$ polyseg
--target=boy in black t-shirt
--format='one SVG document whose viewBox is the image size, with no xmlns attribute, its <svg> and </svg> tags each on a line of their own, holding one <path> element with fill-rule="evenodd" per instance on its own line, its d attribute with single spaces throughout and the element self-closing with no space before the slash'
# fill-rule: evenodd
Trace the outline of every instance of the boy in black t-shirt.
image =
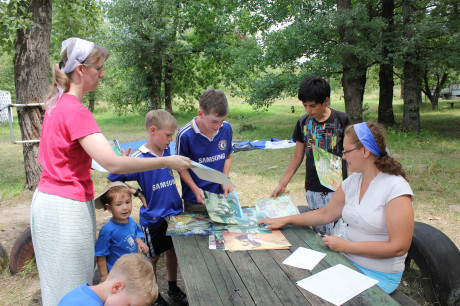
<svg viewBox="0 0 460 306">
<path fill-rule="evenodd" d="M 282 179 L 270 196 L 275 197 L 285 192 L 287 186 L 293 176 L 301 164 L 305 153 L 306 159 L 306 175 L 305 182 L 306 196 L 309 210 L 314 210 L 324 207 L 332 197 L 333 191 L 321 185 L 315 166 L 314 161 L 312 146 L 315 145 L 335 155 L 342 156 L 344 132 L 346 126 L 352 123 L 347 113 L 334 110 L 328 107 L 330 100 L 330 86 L 324 79 L 316 77 L 309 77 L 303 81 L 299 89 L 298 96 L 304 107 L 307 113 L 299 119 L 295 127 L 292 138 L 297 141 L 294 154 Z M 334 223 L 323 226 L 315 226 L 314 230 L 323 234 L 330 235 Z M 342 163 L 343 177 L 346 178 L 346 164 Z"/>
</svg>

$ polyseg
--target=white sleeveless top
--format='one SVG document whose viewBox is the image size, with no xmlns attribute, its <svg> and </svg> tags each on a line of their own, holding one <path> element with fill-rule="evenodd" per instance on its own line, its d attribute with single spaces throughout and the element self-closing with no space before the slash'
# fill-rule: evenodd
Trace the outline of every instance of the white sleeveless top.
<svg viewBox="0 0 460 306">
<path fill-rule="evenodd" d="M 413 193 L 408 183 L 403 177 L 380 172 L 370 183 L 359 204 L 360 187 L 362 180 L 362 173 L 354 173 L 342 182 L 342 188 L 345 194 L 345 205 L 342 212 L 342 218 L 347 225 L 345 232 L 345 239 L 352 242 L 369 241 L 388 241 L 388 230 L 386 224 L 385 208 L 388 202 L 397 197 L 404 195 L 410 195 L 413 201 Z M 360 266 L 376 271 L 388 273 L 398 273 L 404 271 L 404 264 L 407 253 L 401 256 L 389 258 L 379 259 L 344 253 L 343 255 Z"/>
</svg>

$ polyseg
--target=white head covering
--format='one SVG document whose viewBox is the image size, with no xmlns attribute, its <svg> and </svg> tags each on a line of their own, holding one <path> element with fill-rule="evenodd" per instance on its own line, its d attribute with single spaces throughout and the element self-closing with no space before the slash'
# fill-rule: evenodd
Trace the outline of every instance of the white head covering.
<svg viewBox="0 0 460 306">
<path fill-rule="evenodd" d="M 77 65 L 84 62 L 89 55 L 93 49 L 94 43 L 89 41 L 78 38 L 72 37 L 62 42 L 61 55 L 67 48 L 67 55 L 68 59 L 65 65 L 65 67 L 61 68 L 61 71 L 67 74 L 75 70 Z"/>
<path fill-rule="evenodd" d="M 67 48 L 67 55 L 68 59 L 65 66 L 59 70 L 67 74 L 74 71 L 78 64 L 83 63 L 87 58 L 93 49 L 95 44 L 92 42 L 78 38 L 72 37 L 62 42 L 61 52 L 59 53 L 62 54 Z M 61 86 L 57 86 L 58 92 L 53 95 L 47 102 L 47 110 L 50 115 L 53 108 L 54 108 L 59 100 L 66 90 L 67 89 Z"/>
</svg>

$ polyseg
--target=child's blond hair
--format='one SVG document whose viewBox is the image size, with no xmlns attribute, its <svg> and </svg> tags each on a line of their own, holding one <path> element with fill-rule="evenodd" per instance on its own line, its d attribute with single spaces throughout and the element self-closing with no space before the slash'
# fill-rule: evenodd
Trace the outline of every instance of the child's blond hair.
<svg viewBox="0 0 460 306">
<path fill-rule="evenodd" d="M 165 110 L 161 109 L 156 109 L 158 110 L 153 110 L 147 113 L 146 115 L 145 122 L 145 126 L 147 130 L 152 126 L 153 126 L 160 130 L 166 127 L 166 128 L 170 128 L 175 130 L 178 128 L 178 124 L 176 120 L 170 113 Z"/>
<path fill-rule="evenodd" d="M 158 294 L 158 288 L 156 282 L 152 264 L 145 256 L 137 253 L 130 253 L 122 256 L 117 260 L 108 274 L 107 281 L 114 280 L 122 280 L 125 284 L 125 290 L 128 295 L 141 297 L 149 301 L 149 304 L 153 303 L 157 298 Z"/>
</svg>

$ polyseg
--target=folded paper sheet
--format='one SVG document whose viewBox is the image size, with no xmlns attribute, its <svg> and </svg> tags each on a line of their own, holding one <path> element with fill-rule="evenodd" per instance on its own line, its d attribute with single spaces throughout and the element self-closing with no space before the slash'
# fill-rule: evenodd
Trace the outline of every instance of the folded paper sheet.
<svg viewBox="0 0 460 306">
<path fill-rule="evenodd" d="M 338 265 L 334 266 L 297 282 L 297 285 L 322 298 L 336 305 L 340 305 L 369 288 L 378 283 L 378 281 L 345 266 L 339 263 Z"/>
<path fill-rule="evenodd" d="M 196 162 L 192 161 L 192 165 L 196 167 L 191 169 L 200 179 L 205 180 L 216 183 L 229 186 L 236 187 L 225 174 L 221 172 L 201 164 Z"/>
<path fill-rule="evenodd" d="M 327 255 L 324 253 L 302 247 L 300 247 L 282 262 L 283 264 L 290 265 L 295 267 L 304 269 L 313 270 L 316 265 Z"/>
</svg>

